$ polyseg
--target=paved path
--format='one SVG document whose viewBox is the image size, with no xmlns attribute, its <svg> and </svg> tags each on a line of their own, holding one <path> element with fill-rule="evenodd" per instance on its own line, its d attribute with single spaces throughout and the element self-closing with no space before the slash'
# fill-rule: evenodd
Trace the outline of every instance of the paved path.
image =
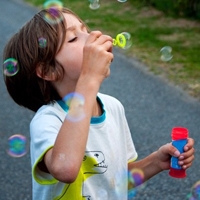
<svg viewBox="0 0 200 200">
<path fill-rule="evenodd" d="M 118 98 L 124 105 L 135 145 L 140 159 L 152 152 L 165 143 L 170 142 L 170 136 L 171 128 L 175 126 L 184 126 L 188 128 L 192 137 L 196 140 L 196 159 L 193 165 L 187 172 L 188 176 L 184 179 L 174 179 L 168 176 L 168 172 L 163 172 L 149 180 L 143 188 L 134 199 L 137 200 L 180 200 L 185 199 L 193 184 L 200 180 L 200 155 L 199 149 L 200 143 L 198 140 L 200 137 L 200 102 L 188 96 L 178 88 L 170 85 L 158 77 L 152 75 L 140 64 L 136 61 L 125 57 L 117 50 L 115 50 L 115 58 L 111 68 L 111 75 L 103 84 L 101 88 L 102 92 L 112 95 Z M 0 80 L 0 108 L 0 138 L 0 200 L 31 200 L 31 181 L 30 158 L 29 152 L 22 158 L 13 158 L 7 155 L 6 151 L 7 147 L 7 140 L 9 136 L 18 133 L 25 135 L 29 140 L 29 123 L 33 115 L 33 113 L 14 104 L 7 93 L 2 78 Z M 0 61 L 2 64 L 2 51 L 5 44 L 9 37 L 37 12 L 37 9 L 24 3 L 20 0 L 0 0 L 0 6 L 1 10 L 0 15 Z"/>
</svg>

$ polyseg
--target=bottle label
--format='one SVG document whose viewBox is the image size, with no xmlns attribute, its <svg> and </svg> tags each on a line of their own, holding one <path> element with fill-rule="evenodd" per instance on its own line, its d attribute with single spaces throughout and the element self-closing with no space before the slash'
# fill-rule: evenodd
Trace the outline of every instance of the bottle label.
<svg viewBox="0 0 200 200">
<path fill-rule="evenodd" d="M 178 140 L 172 141 L 172 145 L 176 147 L 179 151 L 181 153 L 185 152 L 184 151 L 184 147 L 187 143 L 187 139 L 183 139 L 185 140 Z M 182 168 L 178 163 L 178 159 L 177 157 L 173 157 L 172 155 L 171 160 L 171 167 L 175 169 L 182 169 Z"/>
</svg>

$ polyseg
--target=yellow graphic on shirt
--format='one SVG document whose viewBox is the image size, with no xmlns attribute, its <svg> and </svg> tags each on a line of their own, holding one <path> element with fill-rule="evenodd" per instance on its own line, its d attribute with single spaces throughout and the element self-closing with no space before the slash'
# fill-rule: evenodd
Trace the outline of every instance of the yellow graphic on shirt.
<svg viewBox="0 0 200 200">
<path fill-rule="evenodd" d="M 55 198 L 53 199 L 56 200 L 91 200 L 92 196 L 91 198 L 90 194 L 84 194 L 83 187 L 84 182 L 90 177 L 95 175 L 96 174 L 101 174 L 105 173 L 107 169 L 107 165 L 105 165 L 105 159 L 103 153 L 99 151 L 86 151 L 83 160 L 79 173 L 75 181 L 71 184 L 66 184 L 62 192 L 62 194 Z"/>
</svg>

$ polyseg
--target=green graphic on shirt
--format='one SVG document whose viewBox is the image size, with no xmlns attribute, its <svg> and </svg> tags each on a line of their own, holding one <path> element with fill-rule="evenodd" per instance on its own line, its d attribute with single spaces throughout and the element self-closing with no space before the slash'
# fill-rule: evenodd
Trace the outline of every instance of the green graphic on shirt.
<svg viewBox="0 0 200 200">
<path fill-rule="evenodd" d="M 103 153 L 99 151 L 86 151 L 83 160 L 79 173 L 75 181 L 71 184 L 66 184 L 62 192 L 63 193 L 54 199 L 55 200 L 90 200 L 91 198 L 90 194 L 84 194 L 83 187 L 84 182 L 89 178 L 92 176 L 94 176 L 96 174 L 101 174 L 105 173 L 107 169 L 107 165 L 105 163 L 105 159 Z"/>
</svg>

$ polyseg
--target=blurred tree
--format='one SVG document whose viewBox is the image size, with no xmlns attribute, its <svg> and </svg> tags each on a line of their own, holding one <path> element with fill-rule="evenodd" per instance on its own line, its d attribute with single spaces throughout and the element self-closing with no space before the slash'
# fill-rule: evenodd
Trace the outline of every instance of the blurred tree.
<svg viewBox="0 0 200 200">
<path fill-rule="evenodd" d="M 180 16 L 192 18 L 196 19 L 200 19 L 200 0 L 161 0 L 142 0 L 142 1 L 145 5 L 152 6 L 168 14 L 176 16 Z"/>
</svg>

